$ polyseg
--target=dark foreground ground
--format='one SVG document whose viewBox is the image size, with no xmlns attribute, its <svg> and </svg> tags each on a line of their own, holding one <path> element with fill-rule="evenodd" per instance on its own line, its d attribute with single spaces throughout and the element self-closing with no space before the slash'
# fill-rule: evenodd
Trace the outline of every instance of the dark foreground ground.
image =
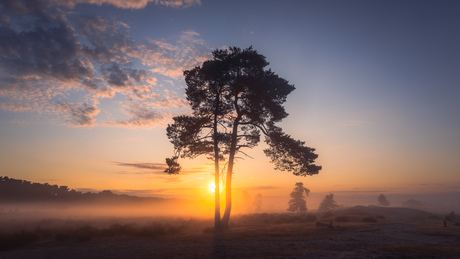
<svg viewBox="0 0 460 259">
<path fill-rule="evenodd" d="M 50 222 L 42 222 L 31 231 L 19 232 L 15 238 L 27 238 L 30 233 L 40 236 L 27 244 L 3 246 L 4 251 L 0 251 L 0 258 L 219 258 L 460 258 L 460 226 L 448 221 L 445 228 L 441 217 L 421 211 L 398 208 L 356 207 L 344 211 L 320 215 L 300 216 L 280 214 L 260 214 L 235 217 L 233 226 L 230 231 L 217 234 L 206 228 L 211 221 L 188 220 L 134 227 L 131 223 L 115 224 L 106 222 L 106 226 L 77 226 L 72 230 L 63 230 L 62 226 L 53 221 L 54 227 L 51 231 Z M 317 226 L 316 222 L 329 223 L 332 219 L 334 227 Z"/>
</svg>

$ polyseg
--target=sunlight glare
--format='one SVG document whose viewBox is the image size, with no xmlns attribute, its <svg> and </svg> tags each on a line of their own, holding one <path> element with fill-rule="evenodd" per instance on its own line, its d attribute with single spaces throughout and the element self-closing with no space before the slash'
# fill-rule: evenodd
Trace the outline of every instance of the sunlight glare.
<svg viewBox="0 0 460 259">
<path fill-rule="evenodd" d="M 207 188 L 208 192 L 208 193 L 213 194 L 215 194 L 215 183 L 214 181 L 210 181 L 208 184 Z M 221 194 L 224 188 L 221 182 L 220 185 L 220 192 Z"/>
<path fill-rule="evenodd" d="M 215 183 L 211 181 L 211 182 L 208 183 L 208 192 L 212 194 L 216 193 L 215 192 Z"/>
</svg>

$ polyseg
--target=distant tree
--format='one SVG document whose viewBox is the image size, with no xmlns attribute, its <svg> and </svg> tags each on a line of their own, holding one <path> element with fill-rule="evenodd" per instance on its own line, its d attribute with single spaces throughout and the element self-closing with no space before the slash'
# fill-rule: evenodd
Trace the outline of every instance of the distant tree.
<svg viewBox="0 0 460 259">
<path fill-rule="evenodd" d="M 303 194 L 307 196 L 309 195 L 310 191 L 310 190 L 304 187 L 302 182 L 297 182 L 292 192 L 290 193 L 291 199 L 288 203 L 290 207 L 286 210 L 293 212 L 306 213 L 307 209 L 305 198 Z"/>
<path fill-rule="evenodd" d="M 251 47 L 243 50 L 236 47 L 231 47 L 227 49 L 213 51 L 213 58 L 190 70 L 184 71 L 186 86 L 186 97 L 192 109 L 192 116 L 181 115 L 173 118 L 173 123 L 167 126 L 167 135 L 174 147 L 174 156 L 166 159 L 167 167 L 165 172 L 169 174 L 177 174 L 181 169 L 178 158 L 194 158 L 200 155 L 205 155 L 214 162 L 215 188 L 215 230 L 228 228 L 232 202 L 231 188 L 233 168 L 238 154 L 249 156 L 242 149 L 255 147 L 260 142 L 260 132 L 264 134 L 268 147 L 264 152 L 275 165 L 275 169 L 292 172 L 296 175 L 304 176 L 317 174 L 322 167 L 313 164 L 316 158 L 315 149 L 305 146 L 303 142 L 292 138 L 275 125 L 288 115 L 282 105 L 286 100 L 287 95 L 295 89 L 288 81 L 280 77 L 270 70 L 264 69 L 269 64 L 264 56 L 260 54 Z M 219 194 L 220 164 L 226 160 L 222 173 L 226 167 L 226 179 L 225 183 L 226 207 L 222 219 L 220 219 L 220 198 Z"/>
<path fill-rule="evenodd" d="M 382 194 L 381 193 L 378 197 L 378 201 L 381 206 L 385 206 L 385 207 L 390 205 L 390 204 L 386 197 Z"/>
<path fill-rule="evenodd" d="M 321 211 L 328 211 L 336 209 L 340 205 L 337 205 L 334 199 L 334 194 L 330 193 L 331 194 L 326 195 L 322 202 L 320 204 L 318 210 Z"/>
<path fill-rule="evenodd" d="M 262 196 L 259 192 L 254 198 L 254 200 L 252 206 L 255 212 L 260 212 L 262 207 Z"/>
</svg>

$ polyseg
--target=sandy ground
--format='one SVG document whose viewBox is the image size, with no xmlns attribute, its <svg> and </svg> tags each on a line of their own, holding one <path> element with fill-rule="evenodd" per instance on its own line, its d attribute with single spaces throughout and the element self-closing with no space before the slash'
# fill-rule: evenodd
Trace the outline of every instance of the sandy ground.
<svg viewBox="0 0 460 259">
<path fill-rule="evenodd" d="M 326 223 L 333 219 L 341 219 L 348 222 L 333 222 L 333 228 L 317 227 L 315 222 L 278 223 L 245 222 L 241 220 L 225 233 L 207 233 L 203 231 L 151 238 L 125 237 L 98 238 L 85 242 L 65 242 L 51 241 L 33 244 L 13 250 L 0 252 L 0 258 L 460 258 L 460 227 L 450 223 L 445 228 L 440 218 L 425 212 L 390 208 L 378 208 L 358 207 L 328 217 L 323 217 L 318 220 Z M 379 219 L 377 223 L 361 222 L 364 217 L 373 217 Z"/>
</svg>

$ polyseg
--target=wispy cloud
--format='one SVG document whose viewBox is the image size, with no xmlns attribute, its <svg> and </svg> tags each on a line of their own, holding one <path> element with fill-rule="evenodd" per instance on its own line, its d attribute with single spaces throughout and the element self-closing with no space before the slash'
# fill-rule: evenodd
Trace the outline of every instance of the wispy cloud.
<svg viewBox="0 0 460 259">
<path fill-rule="evenodd" d="M 118 173 L 123 174 L 148 174 L 146 173 L 154 174 L 165 175 L 166 177 L 166 173 L 164 173 L 164 169 L 166 168 L 166 164 L 162 163 L 157 163 L 135 162 L 131 163 L 121 162 L 110 162 L 113 164 L 118 166 L 129 167 L 133 169 L 149 170 L 147 173 L 141 172 L 142 173 L 136 172 L 128 172 L 124 171 Z M 193 168 L 183 168 L 181 171 L 180 175 L 193 174 L 205 173 L 209 173 L 209 168 L 205 167 L 195 167 Z M 161 178 L 156 178 L 159 179 Z"/>
<path fill-rule="evenodd" d="M 197 65 L 209 57 L 209 50 L 196 32 L 190 30 L 178 35 L 176 39 L 151 39 L 139 42 L 129 36 L 131 28 L 125 23 L 96 16 L 79 15 L 71 9 L 79 3 L 103 5 L 107 4 L 122 8 L 136 9 L 145 7 L 149 3 L 171 7 L 188 7 L 202 4 L 199 0 L 82 0 L 41 0 L 33 1 L 5 0 L 0 3 L 0 37 L 2 41 L 0 45 L 0 95 L 4 100 L 0 107 L 9 111 L 30 111 L 61 118 L 67 126 L 89 127 L 98 126 L 150 128 L 163 125 L 173 115 L 187 110 L 185 99 L 175 92 L 166 90 L 164 84 L 173 84 L 182 78 L 182 71 Z M 106 107 L 101 104 L 100 99 L 112 99 L 111 104 Z"/>
<path fill-rule="evenodd" d="M 131 104 L 130 107 L 125 109 L 125 113 L 130 117 L 125 120 L 120 120 L 116 122 L 118 125 L 127 127 L 136 128 L 148 128 L 153 127 L 165 121 L 165 116 L 150 109 L 144 105 L 136 104 Z"/>
<path fill-rule="evenodd" d="M 167 76 L 176 79 L 181 77 L 184 70 L 201 63 L 210 57 L 209 49 L 206 48 L 204 41 L 199 38 L 199 34 L 191 30 L 189 30 L 182 33 L 173 45 L 160 40 L 155 40 L 151 39 L 148 43 L 138 47 L 142 50 L 139 54 L 139 57 L 144 65 L 152 67 L 151 72 Z"/>
<path fill-rule="evenodd" d="M 159 170 L 163 170 L 166 168 L 166 164 L 162 163 L 130 163 L 116 162 L 112 162 L 117 165 L 122 166 L 130 167 L 140 169 L 148 169 L 156 171 Z"/>
</svg>

